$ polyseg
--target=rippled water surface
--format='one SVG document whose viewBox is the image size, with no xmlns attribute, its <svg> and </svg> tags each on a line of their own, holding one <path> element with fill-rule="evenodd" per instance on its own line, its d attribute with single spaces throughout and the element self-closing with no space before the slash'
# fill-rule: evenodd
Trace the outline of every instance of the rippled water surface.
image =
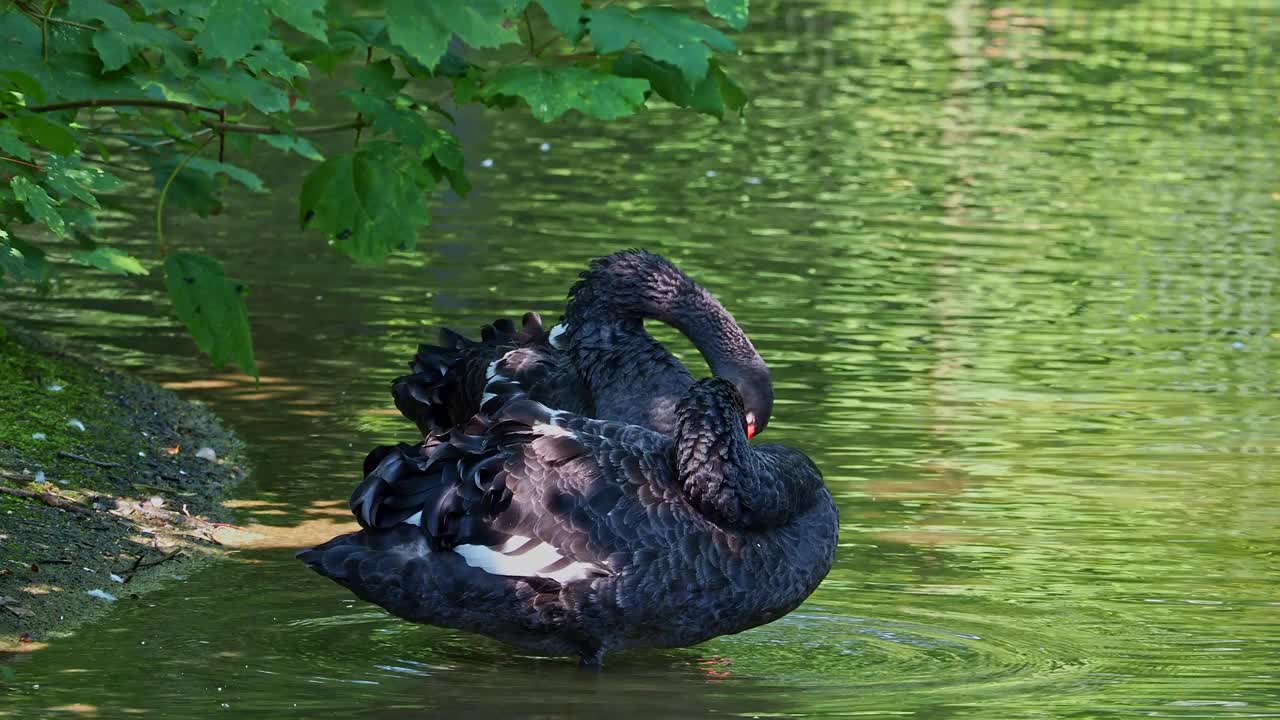
<svg viewBox="0 0 1280 720">
<path fill-rule="evenodd" d="M 444 201 L 418 252 L 379 267 L 354 267 L 311 236 L 296 237 L 292 198 L 304 168 L 287 162 L 258 168 L 280 194 L 233 197 L 225 215 L 207 221 L 173 215 L 170 233 L 191 248 L 212 250 L 249 284 L 263 383 L 210 372 L 170 317 L 155 279 L 124 285 L 88 275 L 37 305 L 10 293 L 0 313 L 103 348 L 104 357 L 210 403 L 250 442 L 257 474 L 241 491 L 242 523 L 264 536 L 224 561 L 113 613 L 15 664 L 18 681 L 0 700 L 0 716 L 35 717 L 71 712 L 162 717 L 568 717 L 819 716 L 992 717 L 1280 717 L 1280 247 L 1279 9 L 1271 1 L 1003 3 L 758 2 L 737 70 L 757 99 L 745 123 L 717 123 L 662 109 L 610 126 L 573 118 L 549 127 L 517 115 L 460 114 L 477 189 L 466 202 Z M 391 407 L 386 386 L 415 346 L 442 324 L 471 329 L 497 315 L 535 309 L 554 317 L 575 274 L 589 258 L 629 245 L 667 253 L 724 299 L 774 368 L 779 400 L 768 435 L 812 454 L 842 508 L 838 566 L 805 606 L 771 625 L 691 649 L 617 654 L 601 677 L 577 672 L 569 661 L 524 656 L 486 639 L 397 621 L 301 567 L 291 553 L 347 527 L 343 504 L 367 447 L 413 436 Z M 148 197 L 115 230 L 151 256 Z"/>
</svg>

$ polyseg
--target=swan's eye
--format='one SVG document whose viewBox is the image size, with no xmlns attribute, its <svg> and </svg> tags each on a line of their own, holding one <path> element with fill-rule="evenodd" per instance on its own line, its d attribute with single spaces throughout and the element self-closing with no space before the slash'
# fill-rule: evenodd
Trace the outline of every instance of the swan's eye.
<svg viewBox="0 0 1280 720">
<path fill-rule="evenodd" d="M 751 439 L 756 433 L 756 425 L 754 413 L 748 412 L 745 417 L 745 430 L 748 439 Z"/>
</svg>

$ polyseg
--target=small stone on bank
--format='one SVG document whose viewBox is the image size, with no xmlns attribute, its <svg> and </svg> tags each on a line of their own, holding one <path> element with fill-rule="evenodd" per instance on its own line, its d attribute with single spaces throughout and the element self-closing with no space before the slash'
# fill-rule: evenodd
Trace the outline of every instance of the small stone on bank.
<svg viewBox="0 0 1280 720">
<path fill-rule="evenodd" d="M 47 438 L 46 434 L 42 432 L 35 432 L 31 436 L 33 440 L 41 441 Z"/>
<path fill-rule="evenodd" d="M 199 449 L 196 454 L 196 457 L 210 462 L 217 462 L 217 456 L 216 451 L 212 448 L 207 446 Z"/>
<path fill-rule="evenodd" d="M 45 473 L 42 471 L 37 471 L 34 478 L 34 483 L 46 483 L 47 481 Z"/>
<path fill-rule="evenodd" d="M 86 431 L 86 427 L 83 422 L 78 419 L 73 418 L 67 422 L 68 426 L 75 428 L 81 431 Z"/>
<path fill-rule="evenodd" d="M 46 389 L 50 392 L 60 392 L 64 390 L 64 386 L 60 384 L 49 384 Z"/>
<path fill-rule="evenodd" d="M 118 599 L 115 596 L 101 589 L 93 589 L 86 592 L 91 597 L 97 598 L 109 603 L 114 602 Z"/>
</svg>

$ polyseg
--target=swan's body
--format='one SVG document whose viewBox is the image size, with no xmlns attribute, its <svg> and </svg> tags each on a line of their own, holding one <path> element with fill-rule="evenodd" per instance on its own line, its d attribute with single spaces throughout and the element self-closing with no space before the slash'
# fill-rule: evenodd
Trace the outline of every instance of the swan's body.
<svg viewBox="0 0 1280 720">
<path fill-rule="evenodd" d="M 755 433 L 764 428 L 772 411 L 773 396 L 768 368 L 733 318 L 712 295 L 663 257 L 631 249 L 596 260 L 571 290 L 563 322 L 548 331 L 535 313 L 526 314 L 520 328 L 504 318 L 483 329 L 480 343 L 448 330 L 441 331 L 441 346 L 422 345 L 410 366 L 412 373 L 393 381 L 393 397 L 402 414 L 416 423 L 425 436 L 450 429 L 470 418 L 479 409 L 489 366 L 515 349 L 522 349 L 519 358 L 508 358 L 511 376 L 532 398 L 551 407 L 600 419 L 624 421 L 669 435 L 674 429 L 674 406 L 694 380 L 688 370 L 643 328 L 646 318 L 675 326 L 697 346 L 715 375 L 729 379 L 743 396 Z"/>
<path fill-rule="evenodd" d="M 802 453 L 779 445 L 748 445 L 743 402 L 730 382 L 715 378 L 690 385 L 673 413 L 673 438 L 636 425 L 597 420 L 550 409 L 522 395 L 501 377 L 509 369 L 504 359 L 488 389 L 497 393 L 468 425 L 419 445 L 379 449 L 367 461 L 368 476 L 352 497 L 352 508 L 365 529 L 299 554 L 308 565 L 396 615 L 414 621 L 472 631 L 539 652 L 579 655 L 586 666 L 598 665 L 606 650 L 682 646 L 764 624 L 792 610 L 810 594 L 830 569 L 837 537 L 837 511 L 816 467 Z"/>
</svg>

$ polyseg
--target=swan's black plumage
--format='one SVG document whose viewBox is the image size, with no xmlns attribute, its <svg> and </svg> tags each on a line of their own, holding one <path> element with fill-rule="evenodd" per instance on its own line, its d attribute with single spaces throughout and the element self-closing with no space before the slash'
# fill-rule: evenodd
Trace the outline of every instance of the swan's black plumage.
<svg viewBox="0 0 1280 720">
<path fill-rule="evenodd" d="M 549 406 L 601 419 L 625 421 L 669 435 L 675 428 L 675 405 L 692 382 L 692 376 L 674 356 L 644 330 L 644 319 L 667 322 L 687 336 L 701 352 L 715 375 L 729 379 L 744 397 L 756 431 L 763 430 L 772 411 L 773 397 L 769 369 L 733 318 L 711 294 L 662 256 L 630 249 L 594 261 L 571 290 L 560 337 L 552 337 L 536 314 L 526 314 L 520 328 L 505 318 L 483 328 L 481 341 L 475 342 L 443 329 L 440 345 L 422 345 L 410 366 L 411 374 L 395 379 L 392 391 L 398 409 L 426 435 L 447 430 L 471 417 L 479 407 L 489 364 L 517 348 L 524 350 L 511 377 L 534 399 Z"/>
<path fill-rule="evenodd" d="M 790 611 L 808 596 L 830 569 L 837 537 L 837 512 L 816 468 L 802 453 L 780 445 L 748 445 L 742 399 L 730 381 L 714 377 L 689 386 L 676 409 L 673 437 L 640 427 L 552 410 L 512 388 L 498 390 L 471 421 L 418 447 L 401 445 L 370 454 L 371 473 L 352 496 L 352 508 L 364 528 L 299 554 L 309 566 L 395 614 L 409 620 L 479 632 L 534 651 L 580 655 L 586 665 L 597 664 L 608 649 L 683 646 L 766 623 Z M 548 567 L 518 575 L 492 572 L 470 564 L 465 554 L 489 545 L 504 554 L 513 542 L 550 547 L 561 559 Z M 421 512 L 421 527 L 401 522 L 417 510 Z"/>
</svg>

